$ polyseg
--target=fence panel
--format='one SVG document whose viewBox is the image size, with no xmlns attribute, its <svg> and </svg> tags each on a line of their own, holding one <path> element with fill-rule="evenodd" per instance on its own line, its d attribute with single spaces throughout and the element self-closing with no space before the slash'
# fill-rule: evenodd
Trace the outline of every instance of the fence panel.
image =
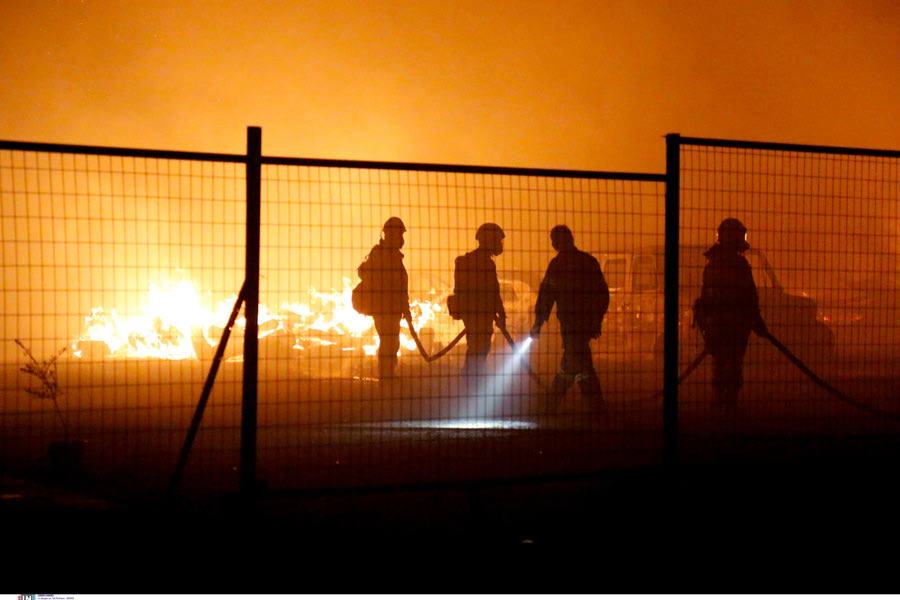
<svg viewBox="0 0 900 600">
<path fill-rule="evenodd" d="M 645 323 L 634 306 L 640 299 L 631 292 L 632 247 L 662 245 L 664 192 L 662 177 L 477 168 L 264 159 L 262 210 L 261 313 L 272 316 L 260 329 L 259 475 L 274 488 L 410 484 L 569 473 L 659 462 L 662 438 L 660 357 L 655 352 L 656 337 L 661 331 L 661 287 L 656 288 L 656 264 L 652 265 L 644 285 Z M 604 411 L 585 400 L 574 385 L 553 415 L 544 415 L 541 399 L 559 367 L 561 352 L 558 324 L 553 316 L 523 358 L 515 356 L 509 340 L 519 348 L 530 334 L 539 285 L 553 255 L 549 232 L 557 223 L 570 226 L 577 246 L 600 260 L 614 296 L 601 338 L 593 343 L 594 359 L 608 406 Z M 498 224 L 505 233 L 503 253 L 495 257 L 510 339 L 495 330 L 485 376 L 475 384 L 460 375 L 468 343 L 465 339 L 436 361 L 426 361 L 415 344 L 414 332 L 429 356 L 447 347 L 464 328 L 447 313 L 447 296 L 453 291 L 455 258 L 477 248 L 476 229 L 488 222 Z M 403 322 L 396 378 L 380 380 L 375 353 L 379 342 L 372 319 L 353 311 L 350 292 L 359 280 L 355 269 L 380 239 L 382 224 L 395 215 L 405 223 L 403 262 L 407 272 L 413 331 Z M 643 347 L 632 343 L 641 332 Z"/>
<path fill-rule="evenodd" d="M 680 343 L 682 367 L 703 348 L 699 330 L 690 327 L 692 302 L 699 296 L 706 260 L 703 254 L 716 240 L 716 229 L 725 218 L 738 218 L 748 230 L 746 259 L 751 263 L 763 318 L 780 347 L 752 333 L 743 362 L 743 385 L 736 405 L 718 403 L 711 384 L 713 360 L 708 360 L 680 387 L 680 454 L 690 460 L 715 460 L 724 455 L 818 453 L 829 439 L 861 436 L 860 445 L 871 444 L 875 436 L 897 434 L 900 411 L 895 392 L 900 354 L 898 235 L 900 228 L 900 153 L 682 138 L 680 151 L 681 255 L 679 264 L 681 305 Z"/>
<path fill-rule="evenodd" d="M 209 356 L 244 279 L 245 168 L 238 157 L 19 144 L 6 144 L 0 151 L 0 211 L 3 282 L 0 351 L 2 357 L 0 463 L 5 473 L 60 479 L 72 477 L 114 491 L 157 492 L 171 476 L 207 371 Z M 217 408 L 208 415 L 192 457 L 190 479 L 210 478 L 227 489 L 234 471 L 213 466 L 238 460 L 230 455 L 240 400 L 241 371 L 228 364 L 220 374 L 211 402 Z M 31 363 L 33 373 L 20 370 Z"/>
<path fill-rule="evenodd" d="M 665 176 L 273 158 L 262 157 L 258 399 L 255 474 L 273 489 L 344 488 L 555 476 L 663 463 L 663 326 L 665 270 Z M 245 276 L 246 157 L 4 142 L 0 146 L 0 244 L 2 267 L 0 468 L 6 473 L 78 481 L 109 492 L 159 493 L 170 482 L 218 344 Z M 858 440 L 862 452 L 897 434 L 900 411 L 896 398 L 899 329 L 897 247 L 900 153 L 679 138 L 679 372 L 688 375 L 678 387 L 677 454 L 687 462 L 823 451 L 831 440 Z M 771 340 L 750 336 L 737 404 L 719 404 L 712 385 L 713 361 L 707 356 L 694 371 L 686 370 L 704 347 L 691 313 L 718 224 L 728 216 L 740 219 L 749 228 L 749 259 Z M 548 232 L 558 223 L 570 226 L 577 246 L 599 259 L 612 301 L 591 355 L 605 396 L 603 409 L 586 399 L 575 382 L 553 412 L 543 402 L 561 365 L 560 325 L 553 316 L 528 346 L 539 287 L 554 253 Z M 467 339 L 442 354 L 464 327 L 447 313 L 456 258 L 476 248 L 476 229 L 488 221 L 503 227 L 505 251 L 495 257 L 509 336 L 495 330 L 483 377 L 463 378 Z M 241 310 L 180 483 L 184 492 L 237 490 L 241 456 L 243 314 Z M 380 239 L 382 223 L 395 215 L 406 224 L 404 252 L 413 327 L 401 322 L 396 378 L 380 378 L 374 322 L 351 307 L 358 265 Z"/>
<path fill-rule="evenodd" d="M 640 263 L 632 249 L 663 244 L 663 180 L 661 176 L 298 160 L 265 158 L 263 167 L 259 328 L 257 475 L 274 489 L 345 487 L 553 475 L 658 463 L 661 444 L 660 347 L 661 273 Z M 2 292 L 2 435 L 0 462 L 5 473 L 62 481 L 75 476 L 80 485 L 111 494 L 157 495 L 167 488 L 181 458 L 188 458 L 177 482 L 183 493 L 237 490 L 240 461 L 244 312 L 240 312 L 189 455 L 182 454 L 218 344 L 244 278 L 246 222 L 246 157 L 4 142 L 0 151 L 0 189 L 4 288 Z M 505 232 L 505 251 L 496 258 L 510 338 L 495 332 L 486 375 L 477 386 L 460 383 L 466 340 L 437 361 L 424 361 L 404 324 L 397 379 L 379 382 L 375 368 L 373 320 L 352 311 L 349 294 L 357 279 L 355 268 L 379 238 L 382 222 L 399 215 L 408 227 L 404 249 L 414 327 L 426 354 L 444 348 L 463 327 L 447 315 L 446 298 L 452 289 L 454 258 L 476 248 L 475 231 L 482 222 L 497 222 Z M 537 292 L 549 260 L 554 256 L 548 231 L 556 224 L 570 225 L 577 245 L 600 260 L 612 293 L 612 304 L 593 355 L 607 404 L 605 410 L 584 400 L 575 385 L 552 416 L 540 401 L 559 368 L 561 350 L 558 324 L 552 316 L 528 351 L 514 355 L 510 342 L 521 350 L 530 332 Z M 36 369 L 55 356 L 46 381 L 21 369 L 32 360 Z"/>
</svg>

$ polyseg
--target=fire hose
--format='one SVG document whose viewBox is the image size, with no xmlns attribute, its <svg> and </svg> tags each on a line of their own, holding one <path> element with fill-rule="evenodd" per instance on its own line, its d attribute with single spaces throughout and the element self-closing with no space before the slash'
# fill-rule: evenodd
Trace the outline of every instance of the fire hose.
<svg viewBox="0 0 900 600">
<path fill-rule="evenodd" d="M 432 362 L 439 359 L 443 356 L 459 343 L 466 334 L 466 330 L 464 329 L 445 347 L 438 352 L 430 356 L 422 344 L 413 325 L 411 316 L 404 316 L 404 318 L 407 322 L 410 332 L 412 338 L 423 359 L 427 362 Z"/>
<path fill-rule="evenodd" d="M 709 353 L 707 349 L 703 349 L 692 361 L 679 376 L 677 382 L 680 385 L 703 361 Z M 649 400 L 663 397 L 665 391 L 661 390 L 650 395 L 639 398 L 639 400 Z"/>
<path fill-rule="evenodd" d="M 439 359 L 443 356 L 459 343 L 466 334 L 465 328 L 445 347 L 438 352 L 434 354 L 429 355 L 425 349 L 414 327 L 410 316 L 403 316 L 409 327 L 410 333 L 423 359 L 427 362 L 432 362 Z M 511 349 L 516 350 L 516 344 L 509 332 L 505 327 L 499 327 Z M 528 373 L 542 388 L 546 388 L 539 376 L 532 371 L 529 365 L 525 362 L 525 368 Z"/>
<path fill-rule="evenodd" d="M 682 373 L 678 378 L 678 383 L 680 384 L 698 367 L 708 354 L 708 351 L 705 349 L 698 354 L 692 362 Z"/>
<path fill-rule="evenodd" d="M 877 409 L 857 401 L 838 390 L 823 380 L 808 367 L 777 339 L 772 334 L 767 332 L 767 334 L 762 336 L 770 342 L 777 349 L 805 375 L 822 388 L 844 402 L 861 410 L 875 414 L 894 420 L 900 420 L 900 415 Z"/>
<path fill-rule="evenodd" d="M 895 420 L 900 420 L 900 415 L 876 409 L 860 402 L 848 396 L 835 388 L 820 377 L 783 344 L 769 332 L 760 336 L 768 341 L 797 368 L 817 385 L 842 401 L 861 410 Z M 699 365 L 708 354 L 708 350 L 703 349 L 679 377 L 678 384 L 682 383 Z"/>
<path fill-rule="evenodd" d="M 821 378 L 775 337 L 768 332 L 762 337 L 768 341 L 797 368 L 817 385 L 842 401 L 861 410 L 896 420 L 900 420 L 900 415 L 879 410 L 857 401 L 838 390 Z M 432 362 L 439 359 L 459 343 L 466 333 L 465 328 L 445 347 L 437 353 L 429 355 L 423 346 L 414 328 L 411 317 L 405 317 L 409 327 L 411 335 L 421 355 L 426 362 Z M 678 384 L 682 383 L 691 373 L 697 369 L 709 353 L 708 349 L 703 349 L 693 360 L 678 377 Z M 547 389 L 539 377 L 526 362 L 525 368 L 530 377 L 541 387 Z M 499 327 L 511 349 L 516 350 L 516 344 L 506 327 Z M 662 391 L 654 395 L 654 397 L 662 395 Z"/>
</svg>

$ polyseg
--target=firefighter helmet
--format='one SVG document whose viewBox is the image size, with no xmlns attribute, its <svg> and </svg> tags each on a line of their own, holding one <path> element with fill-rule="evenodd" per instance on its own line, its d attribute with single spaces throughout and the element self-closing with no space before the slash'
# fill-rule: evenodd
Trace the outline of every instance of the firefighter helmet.
<svg viewBox="0 0 900 600">
<path fill-rule="evenodd" d="M 502 240 L 506 237 L 499 225 L 492 223 L 485 223 L 480 226 L 476 232 L 476 239 L 481 247 L 488 249 L 494 255 L 500 255 L 503 250 L 503 244 Z"/>
<path fill-rule="evenodd" d="M 743 225 L 741 221 L 735 218 L 726 218 L 720 224 L 717 229 L 717 243 L 726 246 L 733 247 L 737 247 L 744 250 L 750 247 L 746 240 L 747 232 L 747 228 Z"/>
<path fill-rule="evenodd" d="M 499 225 L 492 223 L 485 223 L 479 227 L 476 233 L 476 240 L 483 243 L 492 240 L 501 240 L 505 238 L 505 235 L 502 229 Z"/>
<path fill-rule="evenodd" d="M 389 229 L 393 229 L 398 230 L 399 233 L 406 233 L 406 228 L 402 220 L 398 217 L 393 216 L 386 220 L 383 226 L 382 231 L 386 231 Z"/>
</svg>

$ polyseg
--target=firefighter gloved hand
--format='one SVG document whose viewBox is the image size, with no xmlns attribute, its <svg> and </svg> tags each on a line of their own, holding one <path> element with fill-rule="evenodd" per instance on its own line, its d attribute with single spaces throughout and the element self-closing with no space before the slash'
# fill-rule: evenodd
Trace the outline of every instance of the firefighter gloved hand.
<svg viewBox="0 0 900 600">
<path fill-rule="evenodd" d="M 539 334 L 541 328 L 541 324 L 535 324 L 532 328 L 530 332 L 530 336 L 533 338 L 537 338 Z"/>
</svg>

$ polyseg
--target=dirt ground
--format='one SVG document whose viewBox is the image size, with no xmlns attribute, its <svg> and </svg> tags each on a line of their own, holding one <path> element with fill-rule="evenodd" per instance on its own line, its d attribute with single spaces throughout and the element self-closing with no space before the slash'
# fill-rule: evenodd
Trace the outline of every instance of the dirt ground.
<svg viewBox="0 0 900 600">
<path fill-rule="evenodd" d="M 46 449 L 61 433 L 53 411 L 28 409 L 22 396 L 4 395 L 2 509 L 6 537 L 16 543 L 12 584 L 91 592 L 483 593 L 654 592 L 895 592 L 892 549 L 898 533 L 896 478 L 900 447 L 894 379 L 842 376 L 833 383 L 865 406 L 844 403 L 782 365 L 751 369 L 738 407 L 720 407 L 711 401 L 705 364 L 681 386 L 678 413 L 677 462 L 665 457 L 659 377 L 632 365 L 601 365 L 607 404 L 601 409 L 588 405 L 574 389 L 553 416 L 539 411 L 540 383 L 520 372 L 491 395 L 474 396 L 461 388 L 451 368 L 439 372 L 406 371 L 408 377 L 388 386 L 364 378 L 319 380 L 261 375 L 256 463 L 258 490 L 251 503 L 239 491 L 241 434 L 240 364 L 228 364 L 221 372 L 180 479 L 167 495 L 206 372 L 195 366 L 141 363 L 109 365 L 87 376 L 67 375 L 80 408 L 69 407 L 70 426 L 86 441 L 77 474 L 53 472 Z"/>
<path fill-rule="evenodd" d="M 896 589 L 894 545 L 899 531 L 895 485 L 896 448 L 878 460 L 841 457 L 683 468 L 674 473 L 657 468 L 616 471 L 579 477 L 455 487 L 357 489 L 352 491 L 260 496 L 254 507 L 243 506 L 240 497 L 225 495 L 203 505 L 171 507 L 154 503 L 124 507 L 54 491 L 46 496 L 32 486 L 17 502 L 9 497 L 23 485 L 3 481 L 5 537 L 18 542 L 4 579 L 7 585 L 108 593 L 425 593 L 557 593 L 894 593 Z"/>
</svg>

